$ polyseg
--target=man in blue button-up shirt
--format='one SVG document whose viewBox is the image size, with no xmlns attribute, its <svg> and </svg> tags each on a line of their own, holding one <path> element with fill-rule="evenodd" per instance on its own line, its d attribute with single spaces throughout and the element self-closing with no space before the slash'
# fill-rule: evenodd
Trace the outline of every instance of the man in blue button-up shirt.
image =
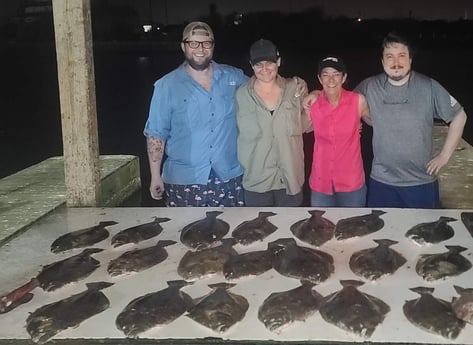
<svg viewBox="0 0 473 345">
<path fill-rule="evenodd" d="M 192 22 L 184 28 L 181 46 L 186 60 L 176 69 L 163 77 L 156 82 L 144 133 L 147 138 L 148 153 L 151 173 L 150 194 L 155 199 L 161 199 L 165 191 L 167 206 L 243 206 L 243 193 L 241 185 L 242 168 L 237 157 L 237 131 L 235 101 L 235 93 L 238 87 L 248 80 L 242 70 L 226 65 L 218 64 L 212 60 L 214 48 L 214 36 L 210 27 L 204 22 Z M 164 162 L 161 176 L 161 167 L 164 151 L 167 157 Z"/>
</svg>

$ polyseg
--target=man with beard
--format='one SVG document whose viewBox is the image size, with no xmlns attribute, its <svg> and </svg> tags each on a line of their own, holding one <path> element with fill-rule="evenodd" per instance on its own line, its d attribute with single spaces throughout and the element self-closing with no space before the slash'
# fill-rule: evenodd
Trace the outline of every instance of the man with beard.
<svg viewBox="0 0 473 345">
<path fill-rule="evenodd" d="M 384 39 L 382 45 L 382 62 L 384 73 L 369 78 L 361 82 L 355 89 L 366 97 L 369 106 L 373 129 L 373 160 L 371 174 L 368 184 L 367 207 L 423 208 L 435 208 L 440 206 L 437 176 L 441 168 L 447 164 L 461 138 L 466 120 L 466 115 L 461 105 L 435 80 L 411 70 L 412 58 L 412 50 L 407 40 L 396 33 L 390 33 Z M 448 135 L 440 152 L 434 156 L 433 147 L 433 119 L 440 119 L 449 124 Z"/>
<path fill-rule="evenodd" d="M 167 206 L 243 206 L 242 175 L 244 171 L 237 158 L 237 133 L 235 99 L 235 92 L 248 78 L 241 70 L 227 65 L 219 64 L 212 60 L 214 49 L 214 34 L 209 26 L 202 22 L 192 22 L 184 28 L 181 47 L 186 60 L 178 68 L 156 81 L 150 107 L 149 116 L 144 131 L 146 137 L 151 175 L 150 191 L 152 198 L 159 200 L 166 193 Z M 165 152 L 167 157 L 164 161 L 162 175 L 160 170 Z"/>
</svg>

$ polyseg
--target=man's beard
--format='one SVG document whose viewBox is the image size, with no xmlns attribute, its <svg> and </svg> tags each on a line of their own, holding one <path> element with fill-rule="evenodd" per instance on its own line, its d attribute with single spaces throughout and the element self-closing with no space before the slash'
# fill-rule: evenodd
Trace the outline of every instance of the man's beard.
<svg viewBox="0 0 473 345">
<path fill-rule="evenodd" d="M 386 74 L 388 77 L 390 79 L 394 81 L 400 81 L 407 77 L 410 74 L 411 70 L 410 68 L 405 74 L 399 75 L 394 75 L 386 73 Z"/>
<path fill-rule="evenodd" d="M 197 71 L 202 71 L 208 68 L 210 64 L 211 60 L 211 57 L 207 57 L 203 62 L 199 63 L 198 63 L 191 58 L 186 58 L 186 62 L 190 65 L 190 67 Z"/>
</svg>

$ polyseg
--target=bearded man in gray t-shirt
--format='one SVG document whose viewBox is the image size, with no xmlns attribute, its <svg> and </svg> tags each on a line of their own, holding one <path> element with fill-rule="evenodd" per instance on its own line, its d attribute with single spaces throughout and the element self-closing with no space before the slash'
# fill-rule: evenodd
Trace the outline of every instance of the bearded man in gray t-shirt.
<svg viewBox="0 0 473 345">
<path fill-rule="evenodd" d="M 437 176 L 441 168 L 447 164 L 462 136 L 466 120 L 466 115 L 461 105 L 435 80 L 411 70 L 412 58 L 410 45 L 404 38 L 394 33 L 389 33 L 383 41 L 382 63 L 385 73 L 369 78 L 361 82 L 355 89 L 366 97 L 369 106 L 373 131 L 373 163 L 368 188 L 367 207 L 428 208 L 435 208 L 440 206 Z M 432 132 L 434 119 L 440 119 L 449 124 L 448 134 L 441 151 L 434 157 Z"/>
</svg>

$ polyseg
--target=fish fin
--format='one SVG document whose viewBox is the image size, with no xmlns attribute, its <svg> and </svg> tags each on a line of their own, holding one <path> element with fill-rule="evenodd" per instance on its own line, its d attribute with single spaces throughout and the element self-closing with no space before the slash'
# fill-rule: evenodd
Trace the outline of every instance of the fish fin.
<svg viewBox="0 0 473 345">
<path fill-rule="evenodd" d="M 118 222 L 112 221 L 103 221 L 99 222 L 98 226 L 100 227 L 104 227 L 118 224 Z"/>
<path fill-rule="evenodd" d="M 101 281 L 103 282 L 98 282 L 86 283 L 86 286 L 88 290 L 101 290 L 109 287 L 115 284 L 110 282 L 105 282 Z"/>
</svg>

